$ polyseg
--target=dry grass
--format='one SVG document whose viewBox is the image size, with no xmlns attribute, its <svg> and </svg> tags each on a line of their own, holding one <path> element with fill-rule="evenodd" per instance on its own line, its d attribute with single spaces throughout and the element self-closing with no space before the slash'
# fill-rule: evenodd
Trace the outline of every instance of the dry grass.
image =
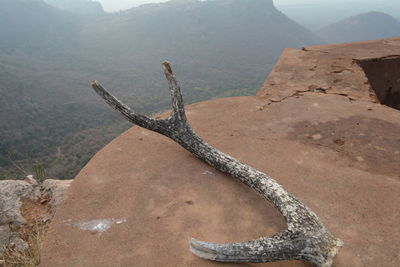
<svg viewBox="0 0 400 267">
<path fill-rule="evenodd" d="M 0 266 L 2 267 L 1 260 L 4 260 L 3 267 L 35 267 L 40 265 L 40 254 L 42 242 L 48 228 L 48 224 L 44 223 L 37 223 L 27 228 L 21 229 L 19 232 L 22 239 L 27 242 L 28 248 L 25 252 L 21 252 L 16 250 L 12 248 L 8 248 L 4 254 L 3 258 L 0 258 Z"/>
</svg>

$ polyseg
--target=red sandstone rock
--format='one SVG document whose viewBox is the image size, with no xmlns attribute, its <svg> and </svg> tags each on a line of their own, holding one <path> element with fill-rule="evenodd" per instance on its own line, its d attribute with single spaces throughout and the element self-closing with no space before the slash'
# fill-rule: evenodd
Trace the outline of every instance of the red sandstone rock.
<svg viewBox="0 0 400 267">
<path fill-rule="evenodd" d="M 230 155 L 272 176 L 290 192 L 315 211 L 331 232 L 346 243 L 335 260 L 335 266 L 396 266 L 400 261 L 400 208 L 398 203 L 400 192 L 400 111 L 376 103 L 377 99 L 361 67 L 353 63 L 353 58 L 361 59 L 400 54 L 400 38 L 378 41 L 352 44 L 306 48 L 302 51 L 289 50 L 285 52 L 257 97 L 244 97 L 220 99 L 194 104 L 187 107 L 187 113 L 194 130 L 210 144 Z M 250 189 L 231 178 L 217 172 L 198 160 L 167 138 L 134 126 L 101 150 L 78 175 L 53 221 L 43 251 L 43 266 L 217 266 L 222 264 L 201 260 L 189 252 L 187 239 L 191 237 L 212 242 L 230 242 L 247 240 L 274 233 L 285 228 L 282 216 L 267 202 Z M 259 266 L 308 266 L 301 262 L 264 263 Z"/>
<path fill-rule="evenodd" d="M 343 95 L 348 97 L 349 99 L 373 102 L 379 102 L 365 72 L 359 64 L 372 59 L 386 58 L 396 56 L 400 60 L 400 37 L 388 39 L 335 45 L 314 46 L 306 47 L 301 50 L 289 49 L 285 49 L 270 75 L 257 95 L 266 97 L 269 101 L 276 102 L 301 92 L 317 92 L 329 94 Z M 400 86 L 397 80 L 400 76 L 400 74 L 396 74 L 397 89 L 400 94 Z M 381 77 L 386 80 L 387 76 L 382 69 Z"/>
<path fill-rule="evenodd" d="M 194 104 L 187 108 L 189 119 L 200 136 L 219 149 L 269 174 L 316 212 L 331 231 L 346 243 L 335 262 L 338 266 L 394 266 L 399 260 L 400 234 L 398 197 L 400 193 L 399 165 L 392 162 L 400 162 L 398 135 L 400 131 L 400 111 L 376 104 L 367 104 L 374 109 L 370 112 L 365 102 L 351 102 L 340 96 L 307 93 L 303 96 L 290 98 L 259 109 L 265 102 L 255 97 L 220 99 Z M 43 250 L 43 266 L 133 266 L 205 266 L 218 264 L 201 260 L 189 253 L 187 241 L 189 237 L 217 242 L 241 241 L 273 233 L 285 227 L 282 217 L 266 202 L 242 184 L 216 172 L 164 137 L 137 127 L 133 127 L 100 151 L 79 174 L 51 225 L 48 237 Z M 127 220 L 119 225 L 115 223 L 106 231 L 101 234 L 91 231 L 80 230 L 78 223 L 94 220 L 111 218 Z M 266 264 L 266 266 L 294 266 L 293 262 Z M 316 140 L 310 137 L 316 134 L 322 135 Z"/>
</svg>

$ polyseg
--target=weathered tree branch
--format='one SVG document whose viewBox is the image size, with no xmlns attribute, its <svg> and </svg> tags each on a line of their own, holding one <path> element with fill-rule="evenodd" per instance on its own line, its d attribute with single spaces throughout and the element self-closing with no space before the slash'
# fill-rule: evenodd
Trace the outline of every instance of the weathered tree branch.
<svg viewBox="0 0 400 267">
<path fill-rule="evenodd" d="M 335 256 L 343 245 L 342 241 L 334 237 L 324 226 L 315 213 L 290 194 L 280 185 L 276 181 L 265 174 L 235 159 L 212 147 L 197 136 L 188 123 L 186 118 L 182 96 L 175 74 L 167 61 L 162 64 L 169 85 L 172 102 L 172 114 L 166 119 L 158 120 L 136 113 L 109 93 L 96 81 L 91 82 L 93 89 L 112 107 L 120 113 L 129 121 L 144 128 L 157 132 L 170 138 L 202 160 L 218 170 L 237 178 L 244 183 L 258 192 L 274 205 L 279 210 L 286 220 L 288 229 L 269 237 L 263 237 L 259 239 L 242 243 L 222 244 L 209 243 L 190 239 L 190 248 L 193 253 L 205 259 L 224 262 L 269 262 L 285 260 L 303 260 L 318 266 L 331 266 Z"/>
</svg>

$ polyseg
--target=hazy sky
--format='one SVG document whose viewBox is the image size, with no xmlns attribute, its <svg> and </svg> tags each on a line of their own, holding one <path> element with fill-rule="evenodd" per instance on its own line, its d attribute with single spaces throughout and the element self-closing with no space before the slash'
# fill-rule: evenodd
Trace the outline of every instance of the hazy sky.
<svg viewBox="0 0 400 267">
<path fill-rule="evenodd" d="M 146 3 L 155 3 L 164 2 L 168 0 L 93 0 L 101 2 L 103 6 L 106 11 L 116 11 L 126 9 Z M 380 2 L 376 0 L 274 0 L 275 5 L 280 6 L 278 5 L 297 4 L 316 4 L 327 3 L 332 2 L 330 3 L 350 2 L 369 3 Z M 396 3 L 400 0 L 386 0 L 382 2 L 391 3 Z"/>
<path fill-rule="evenodd" d="M 146 3 L 154 3 L 165 2 L 169 0 L 95 0 L 93 1 L 98 1 L 102 3 L 103 6 L 106 11 L 116 11 L 126 9 Z M 274 0 L 275 5 L 284 4 L 309 3 L 323 2 L 330 1 L 335 1 L 333 0 Z"/>
<path fill-rule="evenodd" d="M 103 6 L 106 11 L 116 11 L 126 9 L 146 3 L 153 3 L 164 2 L 168 0 L 94 0 L 100 2 L 101 2 Z"/>
</svg>

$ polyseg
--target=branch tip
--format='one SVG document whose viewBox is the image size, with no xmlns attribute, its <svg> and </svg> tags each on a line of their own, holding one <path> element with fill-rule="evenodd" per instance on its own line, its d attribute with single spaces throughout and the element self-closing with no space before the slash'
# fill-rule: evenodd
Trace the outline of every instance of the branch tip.
<svg viewBox="0 0 400 267">
<path fill-rule="evenodd" d="M 174 75 L 174 73 L 170 64 L 168 61 L 164 61 L 163 63 L 162 61 L 162 66 L 166 75 Z"/>
<path fill-rule="evenodd" d="M 218 256 L 217 253 L 214 248 L 212 248 L 209 243 L 197 240 L 193 238 L 190 238 L 189 241 L 190 247 L 190 251 L 194 254 L 201 258 L 209 260 L 216 260 L 217 256 Z"/>
</svg>

